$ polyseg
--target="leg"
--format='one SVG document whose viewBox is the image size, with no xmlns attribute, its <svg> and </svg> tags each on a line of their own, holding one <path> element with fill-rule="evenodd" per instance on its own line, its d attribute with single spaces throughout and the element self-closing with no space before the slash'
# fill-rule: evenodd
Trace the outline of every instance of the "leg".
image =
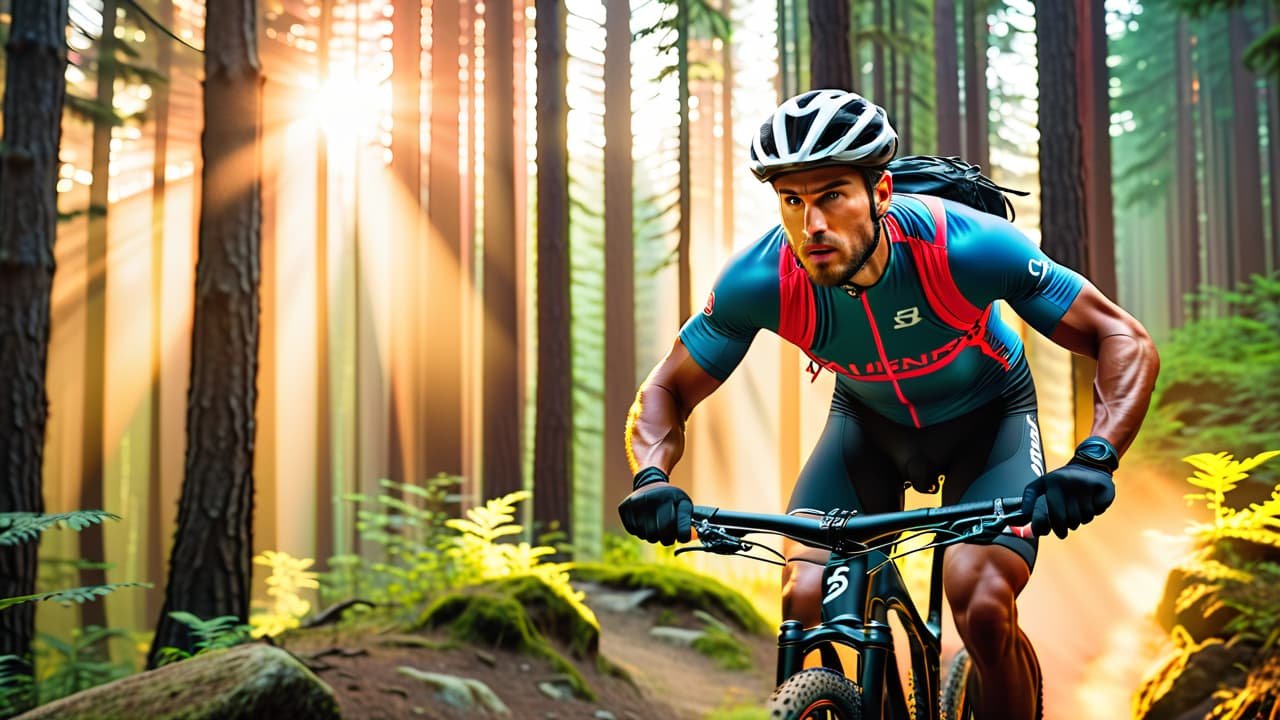
<svg viewBox="0 0 1280 720">
<path fill-rule="evenodd" d="M 976 705 L 982 718 L 1004 718 L 1008 720 L 1034 720 L 1041 676 L 1035 653 L 1027 637 L 1019 628 L 1015 600 L 1030 578 L 1030 569 L 1022 557 L 1005 547 L 997 545 L 957 545 L 947 549 L 944 558 L 944 585 L 959 635 L 969 652 L 979 679 Z"/>
<path fill-rule="evenodd" d="M 820 516 L 831 508 L 850 509 L 870 513 L 901 509 L 903 498 L 901 479 L 884 453 L 867 440 L 861 421 L 837 400 L 822 434 L 796 482 L 787 510 L 788 514 Z M 809 628 L 821 622 L 822 574 L 829 553 L 784 539 L 783 552 L 787 560 L 782 573 L 782 613 L 784 620 L 797 620 Z"/>
</svg>

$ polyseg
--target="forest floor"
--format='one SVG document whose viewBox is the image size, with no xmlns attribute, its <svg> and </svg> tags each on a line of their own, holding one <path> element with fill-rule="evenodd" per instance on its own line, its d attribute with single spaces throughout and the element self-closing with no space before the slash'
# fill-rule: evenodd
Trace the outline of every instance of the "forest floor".
<svg viewBox="0 0 1280 720">
<path fill-rule="evenodd" d="M 633 609 L 618 610 L 603 601 L 604 590 L 587 594 L 586 602 L 596 614 L 600 625 L 599 658 L 575 658 L 564 646 L 554 648 L 577 669 L 595 698 L 585 699 L 555 692 L 567 688 L 565 675 L 548 660 L 498 648 L 463 646 L 450 642 L 445 632 L 355 631 L 344 626 L 329 626 L 288 634 L 278 643 L 303 660 L 334 690 L 345 720 L 380 720 L 423 717 L 444 720 L 483 717 L 509 717 L 518 720 L 569 720 L 578 718 L 600 720 L 693 720 L 764 717 L 760 707 L 773 689 L 776 637 L 739 632 L 735 635 L 752 657 L 748 670 L 728 670 L 694 649 L 654 636 L 653 627 L 703 629 L 706 622 L 685 608 L 664 606 L 651 600 Z M 509 714 L 450 706 L 431 686 L 406 674 L 403 668 L 476 680 L 488 687 L 509 710 Z"/>
</svg>

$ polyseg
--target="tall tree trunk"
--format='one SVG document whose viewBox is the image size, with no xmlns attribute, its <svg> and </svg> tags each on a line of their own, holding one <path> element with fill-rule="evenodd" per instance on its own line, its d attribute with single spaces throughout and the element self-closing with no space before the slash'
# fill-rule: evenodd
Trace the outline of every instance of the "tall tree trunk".
<svg viewBox="0 0 1280 720">
<path fill-rule="evenodd" d="M 570 346 L 569 177 L 568 173 L 566 80 L 567 64 L 565 12 L 561 0 L 537 0 L 535 22 L 537 82 L 536 99 L 538 169 L 537 174 L 537 377 L 534 464 L 535 511 L 546 503 L 565 503 L 568 498 L 554 496 L 572 485 L 572 371 Z M 542 488 L 546 488 L 548 497 L 542 498 Z"/>
<path fill-rule="evenodd" d="M 1267 156 L 1270 199 L 1270 260 L 1266 271 L 1272 272 L 1280 268 L 1280 79 L 1270 78 L 1267 84 L 1268 152 Z"/>
<path fill-rule="evenodd" d="M 150 375 L 151 379 L 147 508 L 146 526 L 150 533 L 145 550 L 145 575 L 149 578 L 162 578 L 164 570 L 164 544 L 159 535 L 164 526 L 162 499 L 163 476 L 162 469 L 165 432 L 161 386 L 164 339 L 163 313 L 164 301 L 164 250 L 166 219 L 166 169 L 173 46 L 169 38 L 162 36 L 157 39 L 156 71 L 165 78 L 165 82 L 156 83 L 153 89 L 152 104 L 155 126 L 155 140 L 152 169 L 151 286 Z M 157 20 L 166 27 L 173 27 L 174 11 L 172 0 L 160 0 L 157 7 Z M 159 614 L 162 598 L 158 589 L 147 589 L 145 617 L 152 618 Z"/>
<path fill-rule="evenodd" d="M 934 8 L 935 64 L 935 105 L 937 154 L 944 156 L 961 155 L 961 123 L 959 99 L 959 70 L 955 0 L 936 0 Z"/>
<path fill-rule="evenodd" d="M 1233 262 L 1232 283 L 1246 282 L 1251 275 L 1264 272 L 1266 264 L 1265 235 L 1261 194 L 1262 184 L 1257 93 L 1255 75 L 1244 67 L 1243 54 L 1251 41 L 1251 33 L 1243 9 L 1234 9 L 1228 15 L 1233 107 L 1231 206 Z"/>
<path fill-rule="evenodd" d="M 989 93 L 986 75 L 987 65 L 988 35 L 985 3 L 980 0 L 964 0 L 963 34 L 964 44 L 964 82 L 965 86 L 963 155 L 968 162 L 987 168 L 990 164 L 989 135 Z"/>
<path fill-rule="evenodd" d="M 1106 102 L 1105 41 L 1100 9 L 1088 0 L 1043 0 L 1037 6 L 1036 31 L 1039 74 L 1041 212 L 1042 246 L 1052 258 L 1090 277 L 1103 293 L 1115 297 L 1115 282 L 1108 123 L 1109 114 Z M 1091 424 L 1093 363 L 1074 356 L 1073 369 L 1076 436 L 1081 437 Z"/>
<path fill-rule="evenodd" d="M 106 307 L 109 233 L 108 226 L 112 122 L 99 116 L 94 120 L 91 163 L 93 180 L 90 191 L 86 257 L 84 387 L 82 415 L 81 483 L 78 503 L 85 508 L 102 508 L 104 501 L 104 446 L 106 363 Z M 97 82 L 96 101 L 102 109 L 113 109 L 117 38 L 113 35 L 116 25 L 116 0 L 104 0 L 102 10 L 102 29 L 98 44 Z M 81 559 L 93 565 L 80 569 L 80 583 L 87 586 L 106 583 L 104 538 L 101 526 L 94 525 L 84 529 L 79 536 Z M 105 606 L 102 602 L 81 605 L 81 619 L 84 626 L 107 627 Z"/>
<path fill-rule="evenodd" d="M 252 552 L 253 468 L 260 296 L 262 70 L 258 58 L 256 24 L 257 8 L 254 0 L 227 0 L 209 5 L 206 24 L 202 192 L 188 412 L 188 444 L 175 543 L 172 555 L 164 605 L 147 663 L 154 667 L 161 648 L 172 646 L 191 652 L 193 642 L 188 628 L 172 619 L 168 613 L 181 610 L 205 619 L 230 615 L 247 622 L 249 608 Z"/>
<path fill-rule="evenodd" d="M 1180 18 L 1177 25 L 1176 56 L 1176 148 L 1175 192 L 1173 206 L 1175 210 L 1173 226 L 1177 245 L 1173 253 L 1175 271 L 1171 296 L 1171 326 L 1177 328 L 1194 318 L 1194 306 L 1187 302 L 1186 296 L 1197 290 L 1200 284 L 1199 231 L 1199 204 L 1196 177 L 1196 148 L 1194 118 L 1199 109 L 1194 87 L 1196 83 L 1191 59 L 1191 42 L 1187 19 Z"/>
<path fill-rule="evenodd" d="M 421 308 L 412 298 L 421 244 L 420 118 L 422 0 L 393 0 L 391 97 L 392 107 L 391 170 L 400 192 L 391 209 L 404 227 L 403 236 L 394 243 L 391 276 L 391 299 L 403 317 L 390 325 L 391 340 L 389 384 L 388 473 L 393 480 L 416 484 L 423 479 L 418 457 L 416 430 L 422 418 L 417 411 L 417 375 L 410 360 L 421 356 L 423 350 L 417 347 L 417 319 Z"/>
<path fill-rule="evenodd" d="M 887 67 L 886 63 L 887 51 L 883 40 L 879 39 L 874 41 L 872 53 L 872 85 L 874 96 L 871 100 L 887 108 L 890 101 L 889 94 L 892 88 L 888 83 Z M 875 30 L 882 36 L 887 33 L 886 18 L 884 7 L 886 0 L 871 0 L 873 7 L 873 18 L 872 22 Z"/>
<path fill-rule="evenodd" d="M 485 4 L 485 29 L 484 84 L 485 130 L 483 248 L 484 305 L 483 316 L 484 397 L 483 426 L 484 487 L 488 497 L 509 493 L 524 488 L 521 457 L 520 430 L 521 413 L 512 410 L 520 407 L 517 276 L 516 219 L 513 214 L 515 179 L 514 135 L 513 2 L 492 0 Z M 556 508 L 554 515 L 558 520 L 570 495 L 558 496 L 556 491 L 568 487 L 563 483 L 542 488 L 534 507 Z"/>
<path fill-rule="evenodd" d="M 43 453 L 48 407 L 45 385 L 50 323 L 50 296 L 55 265 L 53 247 L 56 235 L 58 158 L 67 61 L 66 30 L 69 13 L 66 0 L 12 0 L 10 34 L 6 49 L 3 140 L 0 144 L 0 417 L 5 418 L 5 428 L 0 434 L 0 512 L 43 512 L 42 479 Z M 13 655 L 19 660 L 0 664 L 0 674 L 33 676 L 31 644 L 34 633 L 34 605 L 25 603 L 0 611 L 0 655 Z M 0 598 L 33 594 L 37 575 L 37 542 L 0 546 Z M 29 706 L 30 697 L 16 699 L 19 706 Z"/>
<path fill-rule="evenodd" d="M 849 37 L 850 25 L 849 4 L 847 0 L 809 0 L 809 25 L 811 41 L 810 56 L 811 88 L 853 90 L 853 83 Z"/>
<path fill-rule="evenodd" d="M 460 312 L 463 302 L 462 198 L 459 177 L 461 89 L 459 85 L 460 24 L 461 16 L 459 0 L 443 0 L 432 3 L 429 188 L 428 211 L 430 226 L 428 242 L 428 274 L 423 284 L 428 295 L 424 314 L 430 324 L 428 330 L 433 345 L 423 357 L 424 394 L 429 418 L 420 437 L 425 473 L 463 474 L 463 374 L 462 353 L 465 346 Z"/>
<path fill-rule="evenodd" d="M 677 250 L 678 322 L 682 323 L 692 315 L 692 291 L 690 246 L 691 242 L 691 199 L 692 192 L 690 154 L 690 116 L 689 88 L 690 70 L 689 47 L 689 0 L 677 0 L 678 13 L 677 62 L 679 122 L 678 133 L 679 216 Z"/>
<path fill-rule="evenodd" d="M 635 392 L 636 379 L 634 230 L 633 225 L 633 183 L 630 32 L 630 3 L 625 0 L 610 0 L 606 5 L 606 43 L 604 61 L 604 123 L 605 143 L 604 164 L 605 234 L 605 357 L 604 399 L 605 455 L 603 466 L 605 475 L 604 516 L 606 525 L 618 530 L 620 522 L 612 508 L 631 491 L 631 473 L 622 443 L 613 441 L 621 436 Z"/>
<path fill-rule="evenodd" d="M 316 333 L 316 415 L 314 424 L 316 461 L 316 497 L 315 546 L 318 562 L 324 566 L 335 553 L 335 523 L 333 499 L 336 491 L 333 468 L 333 424 L 330 373 L 329 302 L 329 188 L 328 137 L 322 126 L 317 131 L 317 156 L 315 193 L 316 261 L 315 329 Z M 322 82 L 327 82 L 330 74 L 330 46 L 332 38 L 332 0 L 320 0 L 319 37 L 317 56 L 318 73 Z"/>
</svg>

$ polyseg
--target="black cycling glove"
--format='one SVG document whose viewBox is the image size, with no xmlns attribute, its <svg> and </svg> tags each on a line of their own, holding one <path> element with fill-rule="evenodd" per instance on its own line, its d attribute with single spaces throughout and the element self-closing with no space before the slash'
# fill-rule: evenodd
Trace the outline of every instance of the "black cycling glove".
<svg viewBox="0 0 1280 720">
<path fill-rule="evenodd" d="M 670 484 L 667 474 L 656 467 L 647 467 L 635 475 L 633 485 L 634 490 L 618 506 L 619 515 L 627 532 L 644 540 L 669 546 L 676 542 L 688 542 L 691 538 L 692 502 L 688 495 L 680 488 Z"/>
<path fill-rule="evenodd" d="M 1046 535 L 1051 531 L 1060 538 L 1065 538 L 1069 531 L 1089 522 L 1108 508 L 1116 497 L 1112 474 L 1118 462 L 1114 448 L 1102 438 L 1091 437 L 1082 442 L 1071 461 L 1061 468 L 1048 473 L 1028 485 L 1024 492 L 1022 510 L 1023 514 L 1031 517 L 1031 529 L 1036 536 Z"/>
</svg>

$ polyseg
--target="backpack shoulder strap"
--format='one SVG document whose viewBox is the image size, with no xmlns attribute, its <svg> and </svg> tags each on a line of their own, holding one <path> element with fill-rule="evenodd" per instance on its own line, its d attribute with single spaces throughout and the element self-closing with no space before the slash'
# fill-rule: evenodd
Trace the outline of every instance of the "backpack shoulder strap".
<svg viewBox="0 0 1280 720">
<path fill-rule="evenodd" d="M 947 226 L 945 209 L 940 198 L 934 196 L 903 193 L 922 203 L 928 210 L 933 220 L 934 236 L 931 242 L 917 238 L 905 237 L 919 273 L 926 298 L 937 316 L 957 330 L 969 330 L 986 314 L 965 298 L 956 285 L 949 267 L 947 248 Z"/>
</svg>

